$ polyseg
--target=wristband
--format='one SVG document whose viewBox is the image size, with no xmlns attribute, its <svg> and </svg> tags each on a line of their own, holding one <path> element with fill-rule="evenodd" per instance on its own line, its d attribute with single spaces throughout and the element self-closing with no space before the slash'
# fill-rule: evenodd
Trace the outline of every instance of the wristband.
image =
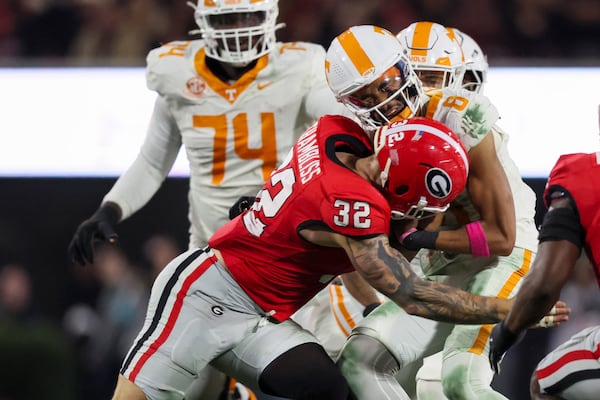
<svg viewBox="0 0 600 400">
<path fill-rule="evenodd" d="M 439 232 L 435 231 L 430 231 L 411 229 L 401 236 L 401 240 L 400 242 L 403 247 L 409 250 L 416 251 L 422 248 L 435 249 L 435 243 L 438 237 Z"/>
<path fill-rule="evenodd" d="M 403 233 L 400 237 L 400 243 L 402 243 L 407 236 L 412 233 L 417 231 L 417 229 L 415 228 L 410 228 L 410 229 Z"/>
<path fill-rule="evenodd" d="M 382 304 L 379 302 L 375 302 L 370 304 L 365 307 L 362 313 L 363 317 L 365 317 L 368 315 L 380 305 Z"/>
<path fill-rule="evenodd" d="M 475 256 L 482 257 L 489 257 L 490 253 L 488 243 L 483 229 L 480 221 L 476 221 L 470 223 L 465 226 L 466 230 L 469 240 L 471 249 L 471 253 Z"/>
</svg>

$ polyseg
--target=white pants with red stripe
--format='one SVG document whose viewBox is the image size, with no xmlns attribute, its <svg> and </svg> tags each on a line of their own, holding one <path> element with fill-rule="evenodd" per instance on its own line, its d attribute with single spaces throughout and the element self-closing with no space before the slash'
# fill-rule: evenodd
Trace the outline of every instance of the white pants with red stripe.
<svg viewBox="0 0 600 400">
<path fill-rule="evenodd" d="M 556 395 L 567 400 L 596 400 L 600 398 L 600 325 L 584 329 L 573 336 L 542 359 L 536 368 L 535 374 L 540 385 L 541 393 Z"/>
<path fill-rule="evenodd" d="M 264 368 L 282 353 L 303 343 L 316 342 L 314 336 L 291 320 L 276 324 L 270 321 L 266 315 L 246 294 L 218 261 L 211 250 L 193 249 L 182 254 L 169 263 L 155 280 L 152 290 L 145 322 L 124 361 L 120 372 L 143 390 L 149 400 L 180 400 L 192 382 L 209 364 L 253 389 L 258 389 L 258 380 Z"/>
<path fill-rule="evenodd" d="M 449 398 L 462 399 L 506 399 L 501 394 L 492 390 L 490 385 L 493 375 L 487 359 L 489 334 L 493 325 L 456 325 L 438 322 L 411 315 L 389 300 L 357 324 L 342 351 L 338 362 L 353 392 L 359 400 L 377 398 L 378 393 L 395 393 L 399 390 L 392 386 L 400 384 L 391 379 L 380 380 L 376 377 L 396 374 L 395 368 L 385 371 L 376 371 L 377 367 L 394 365 L 401 369 L 414 367 L 414 363 L 421 363 L 423 358 L 443 350 L 442 376 L 444 391 Z M 481 295 L 511 297 L 516 293 L 523 277 L 528 271 L 534 257 L 534 252 L 516 247 L 508 257 L 479 258 L 468 255 L 460 255 L 447 259 L 445 269 L 438 269 L 437 273 L 442 275 L 428 276 L 428 279 L 445 283 Z M 387 351 L 387 356 L 396 363 L 383 363 L 381 349 L 373 345 L 373 357 L 365 354 L 364 341 L 356 340 L 361 349 L 354 348 L 352 336 L 365 335 L 379 341 Z M 374 365 L 367 365 L 371 358 Z"/>
</svg>

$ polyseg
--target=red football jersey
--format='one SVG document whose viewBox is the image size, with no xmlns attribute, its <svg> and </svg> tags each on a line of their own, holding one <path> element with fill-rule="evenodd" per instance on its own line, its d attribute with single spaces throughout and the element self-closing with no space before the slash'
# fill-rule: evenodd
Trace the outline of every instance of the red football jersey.
<svg viewBox="0 0 600 400">
<path fill-rule="evenodd" d="M 321 228 L 356 238 L 369 237 L 389 233 L 391 210 L 383 195 L 365 179 L 341 163 L 336 156 L 336 151 L 350 152 L 362 157 L 372 154 L 372 144 L 363 130 L 353 121 L 345 117 L 326 115 L 300 137 L 280 167 L 275 171 L 259 193 L 253 207 L 218 230 L 209 241 L 210 246 L 221 251 L 228 269 L 243 289 L 265 312 L 274 312 L 273 317 L 280 321 L 285 320 L 339 274 L 353 271 L 353 266 L 342 248 L 317 246 L 299 237 L 298 231 L 306 227 Z"/>
<path fill-rule="evenodd" d="M 547 200 L 548 189 L 554 186 L 560 186 L 567 190 L 575 201 L 581 224 L 585 231 L 585 250 L 595 270 L 597 279 L 600 286 L 600 152 L 594 153 L 581 153 L 562 155 L 551 171 L 544 196 Z"/>
</svg>

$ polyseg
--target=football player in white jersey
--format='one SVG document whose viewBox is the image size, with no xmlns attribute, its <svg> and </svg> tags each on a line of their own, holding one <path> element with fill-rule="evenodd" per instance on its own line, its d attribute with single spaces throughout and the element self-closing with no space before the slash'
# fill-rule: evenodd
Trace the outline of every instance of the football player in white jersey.
<svg viewBox="0 0 600 400">
<path fill-rule="evenodd" d="M 455 28 L 445 28 L 441 25 L 425 22 L 419 22 L 400 32 L 398 36 L 404 46 L 408 46 L 410 54 L 419 50 L 418 41 L 424 38 L 436 36 L 442 38 L 447 32 L 448 36 L 441 39 L 428 49 L 428 54 L 432 55 L 432 61 L 436 59 L 445 64 L 452 52 L 447 50 L 451 46 L 439 46 L 440 42 L 449 41 L 459 45 L 464 57 L 464 71 L 460 72 L 462 79 L 456 81 L 455 85 L 481 94 L 487 77 L 488 65 L 485 55 L 475 41 L 469 36 Z M 499 159 L 509 180 L 510 187 L 513 194 L 514 206 L 517 220 L 516 225 L 515 252 L 520 248 L 527 248 L 531 249 L 537 239 L 537 230 L 534 225 L 535 205 L 535 195 L 529 187 L 522 181 L 517 167 L 510 157 L 507 149 L 508 135 L 495 124 L 492 129 Z M 444 399 L 442 383 L 442 354 L 438 354 L 424 360 L 423 366 L 418 372 L 416 377 L 417 397 L 422 400 L 433 399 Z M 443 82 L 440 86 L 440 74 L 435 74 L 436 68 L 435 62 L 426 62 L 416 67 L 422 71 L 421 80 L 429 85 L 437 88 L 444 87 Z M 500 280 L 507 280 L 510 270 L 494 269 L 488 273 L 487 279 Z M 461 63 L 454 61 L 449 64 L 460 68 Z M 506 262 L 505 257 L 498 257 L 498 263 Z M 444 348 L 453 346 L 450 338 Z M 455 379 L 451 373 L 446 372 L 448 379 Z M 465 260 L 465 268 L 469 268 L 469 260 Z M 469 384 L 468 374 L 465 383 Z M 486 348 L 482 355 L 488 354 Z M 477 278 L 472 278 L 475 284 Z M 448 387 L 453 383 L 446 383 Z"/>
<path fill-rule="evenodd" d="M 537 245 L 537 231 L 534 224 L 535 195 L 521 180 L 518 170 L 507 154 L 505 136 L 494 127 L 499 113 L 486 97 L 460 87 L 464 65 L 457 65 L 455 70 L 444 68 L 446 88 L 420 93 L 420 84 L 399 86 L 399 82 L 410 81 L 411 70 L 401 63 L 412 53 L 423 63 L 436 40 L 448 38 L 445 28 L 429 24 L 408 27 L 428 30 L 426 38 L 420 30 L 418 39 L 401 44 L 405 37 L 415 36 L 414 30 L 401 35 L 398 41 L 385 49 L 383 45 L 392 42 L 379 40 L 386 30 L 371 26 L 352 27 L 337 37 L 328 50 L 326 60 L 328 82 L 339 100 L 347 105 L 366 125 L 379 126 L 392 120 L 405 119 L 415 114 L 439 120 L 452 127 L 468 150 L 471 166 L 467 188 L 445 213 L 443 221 L 437 220 L 425 229 L 416 230 L 399 238 L 405 251 L 412 251 L 428 279 L 442 281 L 475 293 L 506 297 L 513 295 L 530 265 Z M 386 301 L 354 328 L 340 355 L 338 362 L 357 399 L 386 398 L 408 399 L 408 395 L 394 377 L 395 373 L 444 348 L 444 391 L 450 399 L 504 399 L 502 395 L 492 390 L 489 385 L 493 376 L 487 360 L 487 342 L 491 329 L 489 325 L 471 327 L 426 321 L 408 314 L 392 303 Z M 381 65 L 390 66 L 381 76 L 370 76 L 370 71 L 383 69 Z M 449 64 L 447 58 L 440 61 L 434 70 Z M 442 226 L 433 230 L 436 223 Z"/>
<path fill-rule="evenodd" d="M 190 247 L 204 247 L 211 234 L 228 221 L 228 209 L 241 195 L 254 195 L 303 131 L 321 115 L 347 113 L 342 105 L 336 102 L 326 83 L 323 68 L 325 51 L 321 45 L 301 42 L 282 43 L 276 41 L 275 32 L 284 25 L 276 22 L 278 14 L 278 0 L 241 0 L 233 2 L 222 0 L 199 0 L 195 6 L 195 17 L 202 39 L 170 42 L 148 53 L 146 74 L 148 87 L 158 94 L 145 140 L 136 159 L 104 197 L 98 210 L 78 227 L 69 247 L 73 260 L 81 265 L 93 262 L 94 242 L 105 240 L 116 243 L 115 226 L 144 206 L 159 189 L 172 167 L 183 144 L 190 167 L 189 199 Z"/>
<path fill-rule="evenodd" d="M 216 229 L 228 221 L 228 211 L 239 196 L 255 194 L 301 133 L 322 114 L 343 114 L 344 108 L 335 101 L 327 86 L 323 72 L 324 50 L 320 45 L 300 42 L 286 43 L 276 42 L 275 33 L 282 25 L 276 23 L 278 8 L 277 0 L 241 0 L 236 2 L 199 0 L 195 8 L 195 18 L 204 39 L 168 43 L 150 52 L 147 58 L 147 85 L 158 94 L 145 141 L 136 160 L 106 195 L 99 210 L 79 227 L 71 246 L 74 260 L 82 264 L 93 262 L 93 240 L 103 240 L 114 234 L 114 226 L 144 206 L 158 189 L 171 169 L 180 147 L 184 146 L 190 167 L 190 247 L 202 246 Z"/>
</svg>

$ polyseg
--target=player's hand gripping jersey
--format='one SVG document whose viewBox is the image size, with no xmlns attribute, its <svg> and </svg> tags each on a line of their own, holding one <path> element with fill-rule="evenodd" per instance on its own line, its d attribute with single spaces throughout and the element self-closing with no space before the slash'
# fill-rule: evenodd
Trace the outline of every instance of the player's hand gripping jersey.
<svg viewBox="0 0 600 400">
<path fill-rule="evenodd" d="M 159 93 L 145 142 L 136 161 L 103 200 L 118 203 L 123 212 L 122 219 L 126 218 L 143 206 L 156 191 L 170 170 L 183 142 L 190 168 L 190 196 L 191 246 L 203 246 L 214 231 L 227 222 L 227 210 L 240 196 L 255 193 L 285 156 L 299 135 L 320 116 L 326 113 L 339 114 L 346 109 L 336 102 L 326 83 L 323 69 L 324 49 L 317 45 L 303 42 L 277 43 L 273 51 L 257 60 L 256 65 L 235 81 L 227 83 L 219 79 L 205 64 L 205 53 L 203 40 L 170 43 L 151 51 L 147 58 L 147 87 Z"/>
<path fill-rule="evenodd" d="M 356 238 L 387 234 L 390 227 L 391 212 L 389 204 L 380 192 L 357 174 L 348 170 L 336 157 L 336 151 L 345 151 L 364 157 L 372 152 L 371 143 L 364 131 L 350 119 L 339 116 L 325 116 L 309 129 L 299 140 L 282 165 L 274 172 L 258 195 L 253 207 L 223 227 L 211 238 L 209 245 L 220 250 L 228 268 L 238 283 L 265 312 L 273 313 L 274 318 L 282 322 L 312 297 L 337 275 L 354 270 L 344 250 L 340 248 L 317 246 L 303 239 L 297 232 L 305 227 L 318 227 Z M 271 286 L 268 282 L 278 282 L 277 286 Z"/>
</svg>

